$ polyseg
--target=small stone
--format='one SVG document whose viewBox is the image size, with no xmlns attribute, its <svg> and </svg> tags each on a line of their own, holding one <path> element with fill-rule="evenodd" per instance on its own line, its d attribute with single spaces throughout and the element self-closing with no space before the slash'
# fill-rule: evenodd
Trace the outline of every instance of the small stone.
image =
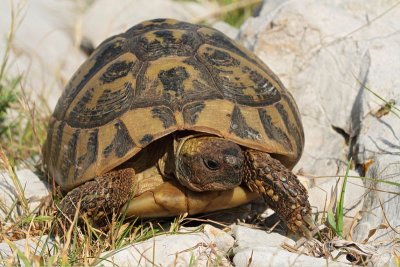
<svg viewBox="0 0 400 267">
<path fill-rule="evenodd" d="M 212 226 L 208 224 L 204 225 L 204 230 L 203 230 L 205 234 L 210 240 L 212 242 L 216 245 L 218 249 L 224 252 L 226 252 L 234 246 L 234 242 L 235 242 L 234 238 L 230 235 L 222 230 Z"/>
</svg>

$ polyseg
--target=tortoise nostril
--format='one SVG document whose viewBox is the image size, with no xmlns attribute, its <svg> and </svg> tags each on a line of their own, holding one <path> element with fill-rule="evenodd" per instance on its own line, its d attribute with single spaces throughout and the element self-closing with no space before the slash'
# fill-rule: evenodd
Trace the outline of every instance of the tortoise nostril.
<svg viewBox="0 0 400 267">
<path fill-rule="evenodd" d="M 235 156 L 229 155 L 228 155 L 224 157 L 224 161 L 228 164 L 232 166 L 235 170 L 240 169 L 242 164 L 242 160 L 239 158 Z"/>
</svg>

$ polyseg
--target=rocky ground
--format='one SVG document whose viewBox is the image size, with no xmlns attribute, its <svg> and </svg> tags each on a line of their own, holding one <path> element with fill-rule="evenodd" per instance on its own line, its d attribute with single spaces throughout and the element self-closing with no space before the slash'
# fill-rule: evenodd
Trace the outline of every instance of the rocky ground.
<svg viewBox="0 0 400 267">
<path fill-rule="evenodd" d="M 350 265 L 352 258 L 347 253 L 367 259 L 370 264 L 381 266 L 398 266 L 400 261 L 399 235 L 400 227 L 400 112 L 400 34 L 400 6 L 397 1 L 327 0 L 284 1 L 266 0 L 261 9 L 238 29 L 217 21 L 215 26 L 253 51 L 278 75 L 297 101 L 302 117 L 306 137 L 304 154 L 294 170 L 308 188 L 314 214 L 320 219 L 326 216 L 326 212 L 334 209 L 334 202 L 340 194 L 346 169 L 350 167 L 344 195 L 344 239 L 337 238 L 326 244 L 318 243 L 316 247 L 326 249 L 318 255 L 331 253 L 335 257 L 328 260 L 295 253 L 290 248 L 295 245 L 293 240 L 278 233 L 269 233 L 264 229 L 258 229 L 250 225 L 234 224 L 223 231 L 205 223 L 201 228 L 183 227 L 180 234 L 164 234 L 102 255 L 107 261 L 97 261 L 101 265 L 126 265 L 195 266 L 214 265 L 231 266 L 327 266 Z M 24 74 L 24 91 L 40 105 L 48 105 L 52 111 L 68 79 L 86 57 L 81 43 L 96 45 L 110 35 L 121 32 L 142 20 L 160 17 L 169 17 L 195 22 L 214 15 L 218 10 L 216 5 L 206 1 L 187 1 L 157 0 L 152 2 L 139 0 L 97 1 L 61 1 L 40 0 L 23 5 L 23 18 L 16 32 L 10 58 L 13 63 L 9 69 L 10 75 Z M 21 169 L 16 173 L 24 190 L 30 210 L 34 210 L 49 193 L 50 186 L 38 178 L 33 169 Z M 0 175 L 0 203 L 6 206 L 21 205 L 16 201 L 19 190 L 5 170 Z M 2 39 L 11 26 L 10 1 L 2 1 L 0 5 L 0 32 Z M 16 249 L 9 243 L 1 243 L 0 248 L 0 259 L 15 256 Z M 24 251 L 31 245 L 31 252 L 41 240 L 19 240 L 15 245 Z M 4 221 L 10 214 L 0 208 L 0 220 Z M 6 41 L 0 41 L 0 56 L 6 49 Z M 250 210 L 260 205 L 248 205 L 245 209 Z M 12 212 L 19 213 L 18 206 Z M 264 217 L 271 213 L 267 210 Z"/>
</svg>

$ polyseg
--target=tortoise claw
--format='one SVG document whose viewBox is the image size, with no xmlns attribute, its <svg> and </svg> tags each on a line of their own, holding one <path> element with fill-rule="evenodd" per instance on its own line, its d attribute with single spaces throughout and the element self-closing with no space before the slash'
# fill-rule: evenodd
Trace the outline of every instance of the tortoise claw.
<svg viewBox="0 0 400 267">
<path fill-rule="evenodd" d="M 311 215 L 310 214 L 306 214 L 308 215 L 303 216 L 303 221 L 307 223 L 308 224 L 308 228 L 311 229 L 316 229 L 317 227 Z"/>
<path fill-rule="evenodd" d="M 304 223 L 299 227 L 302 233 L 307 239 L 311 239 L 315 234 L 317 231 L 318 233 L 318 228 L 315 223 L 311 215 L 312 214 L 307 214 L 302 217 Z M 305 225 L 306 224 L 308 225 Z"/>
<path fill-rule="evenodd" d="M 312 232 L 303 224 L 298 228 L 300 229 L 302 234 L 308 239 L 311 239 L 312 237 Z"/>
</svg>

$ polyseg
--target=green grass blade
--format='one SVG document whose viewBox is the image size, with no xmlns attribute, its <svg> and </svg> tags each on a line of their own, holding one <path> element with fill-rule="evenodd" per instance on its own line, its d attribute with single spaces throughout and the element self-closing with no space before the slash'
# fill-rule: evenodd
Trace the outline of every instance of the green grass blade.
<svg viewBox="0 0 400 267">
<path fill-rule="evenodd" d="M 343 223 L 344 211 L 343 213 L 344 207 L 344 200 L 345 192 L 347 181 L 348 176 L 352 160 L 353 159 L 350 159 L 347 165 L 346 172 L 344 177 L 340 195 L 338 205 L 336 211 L 336 217 L 337 233 L 339 236 L 343 238 Z"/>
<path fill-rule="evenodd" d="M 331 228 L 335 230 L 336 233 L 337 231 L 337 227 L 334 213 L 330 210 L 328 210 L 327 215 L 328 223 L 330 224 Z"/>
</svg>

